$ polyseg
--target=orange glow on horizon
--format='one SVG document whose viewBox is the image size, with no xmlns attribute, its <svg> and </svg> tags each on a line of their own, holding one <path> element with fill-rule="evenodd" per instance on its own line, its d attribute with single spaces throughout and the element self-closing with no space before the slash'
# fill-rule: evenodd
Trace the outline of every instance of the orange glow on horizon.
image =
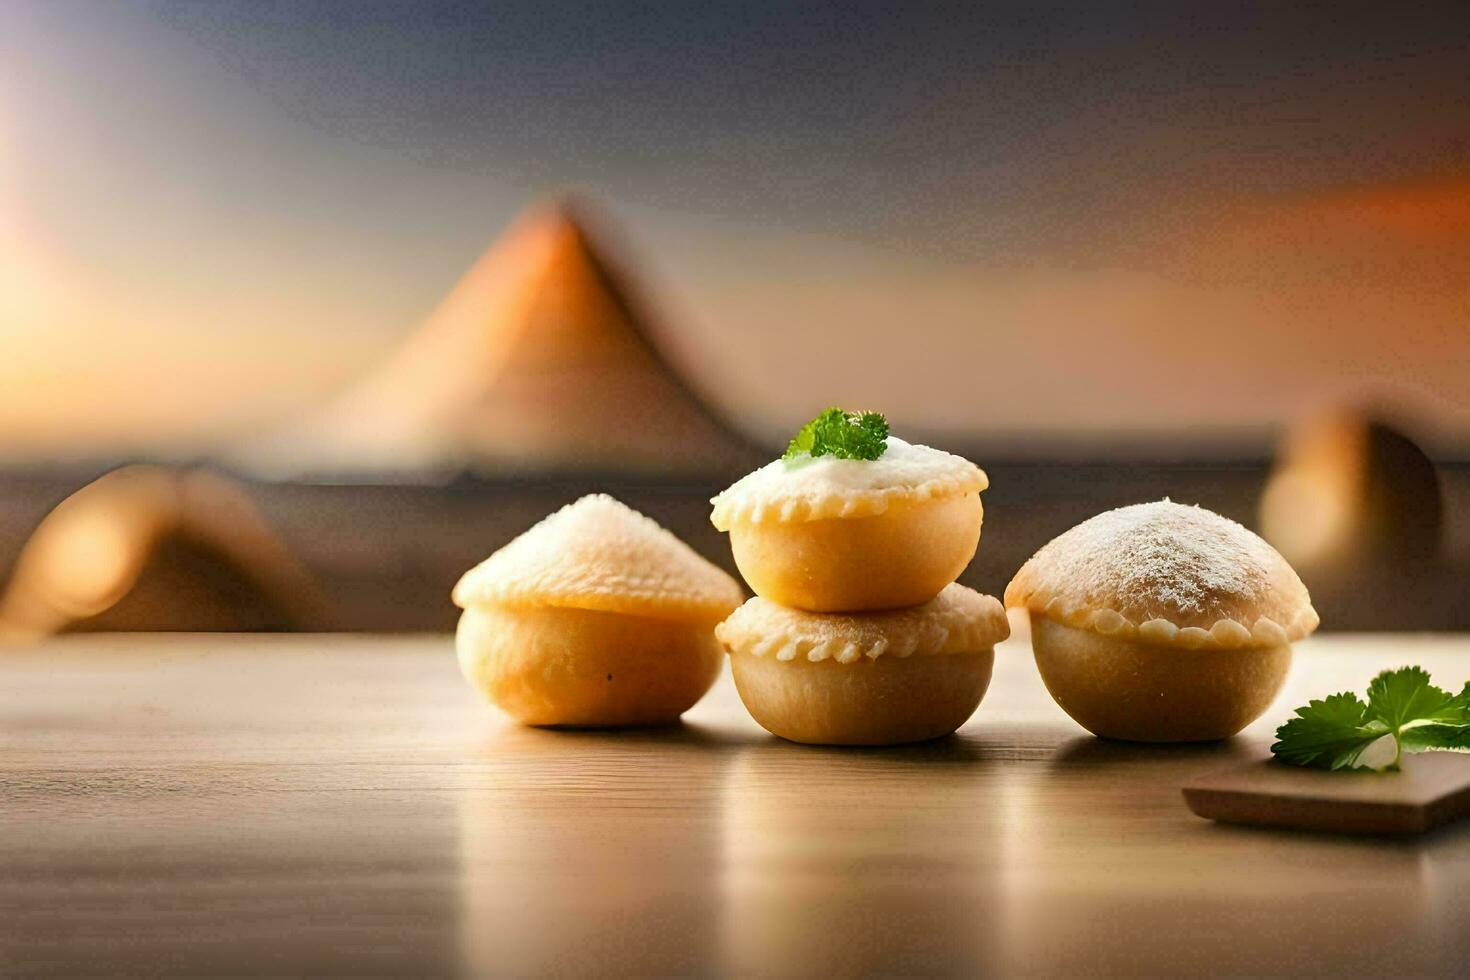
<svg viewBox="0 0 1470 980">
<path fill-rule="evenodd" d="M 1343 226 L 1397 235 L 1408 240 L 1440 243 L 1470 239 L 1470 176 L 1455 176 L 1348 189 L 1318 196 L 1300 205 L 1301 217 L 1329 222 Z"/>
<path fill-rule="evenodd" d="M 1225 225 L 1228 234 L 1258 241 L 1305 239 L 1318 249 L 1341 243 L 1370 243 L 1383 246 L 1383 238 L 1406 247 L 1427 246 L 1456 249 L 1470 246 L 1470 175 L 1452 174 L 1402 181 L 1337 188 L 1289 198 L 1284 201 L 1236 204 L 1228 209 Z"/>
</svg>

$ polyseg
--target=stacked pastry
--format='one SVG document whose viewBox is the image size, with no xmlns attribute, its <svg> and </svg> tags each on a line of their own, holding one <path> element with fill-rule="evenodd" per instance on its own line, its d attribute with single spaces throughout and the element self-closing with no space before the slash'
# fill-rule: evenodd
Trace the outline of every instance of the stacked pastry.
<svg viewBox="0 0 1470 980">
<path fill-rule="evenodd" d="M 738 692 L 753 717 L 772 733 L 797 742 L 832 744 L 892 744 L 936 738 L 953 732 L 972 715 L 989 685 L 994 645 L 1009 634 L 1002 604 L 954 582 L 975 554 L 983 522 L 980 492 L 988 486 L 984 472 L 958 456 L 891 437 L 881 416 L 828 411 L 804 429 L 784 457 L 747 475 L 713 500 L 713 524 L 729 534 L 737 566 L 756 595 L 716 628 L 716 637 L 729 655 Z"/>
</svg>

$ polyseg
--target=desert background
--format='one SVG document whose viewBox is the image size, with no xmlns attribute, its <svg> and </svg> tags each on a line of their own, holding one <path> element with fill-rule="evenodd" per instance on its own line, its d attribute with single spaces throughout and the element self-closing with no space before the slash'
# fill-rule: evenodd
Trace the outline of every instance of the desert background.
<svg viewBox="0 0 1470 980">
<path fill-rule="evenodd" d="M 840 13 L 713 4 L 696 19 L 676 6 L 614 12 L 596 6 L 356 3 L 349 19 L 334 4 L 11 2 L 0 10 L 0 631 L 17 644 L 55 631 L 97 629 L 442 630 L 455 623 L 447 592 L 460 573 L 546 513 L 592 489 L 614 493 L 729 568 L 728 547 L 707 523 L 708 497 L 780 450 L 799 424 L 829 404 L 885 411 L 898 435 L 969 456 L 991 476 L 980 554 L 962 581 L 992 593 L 1049 537 L 1108 507 L 1166 496 L 1215 509 L 1266 534 L 1301 570 L 1328 629 L 1467 629 L 1470 621 L 1470 155 L 1463 8 L 1340 6 L 1330 24 L 1303 8 L 1224 13 L 1159 4 L 1104 18 L 1085 4 L 854 6 Z"/>
</svg>

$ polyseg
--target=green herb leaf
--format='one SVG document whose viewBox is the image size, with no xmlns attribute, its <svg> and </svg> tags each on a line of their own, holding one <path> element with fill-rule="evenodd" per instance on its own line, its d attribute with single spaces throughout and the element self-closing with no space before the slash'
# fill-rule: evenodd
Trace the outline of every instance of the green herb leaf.
<svg viewBox="0 0 1470 980">
<path fill-rule="evenodd" d="M 1385 671 L 1376 676 L 1368 686 L 1368 716 L 1380 719 L 1390 728 L 1397 729 L 1412 721 L 1430 718 L 1450 701 L 1449 695 L 1441 689 L 1432 685 L 1428 672 L 1418 667 L 1406 667 L 1391 671 Z"/>
<path fill-rule="evenodd" d="M 1387 725 L 1368 719 L 1367 706 L 1352 693 L 1345 692 L 1330 696 L 1324 700 L 1311 700 L 1307 706 L 1296 709 L 1296 716 L 1278 729 L 1276 735 L 1278 740 L 1271 748 L 1272 753 L 1283 762 L 1332 770 L 1356 767 L 1360 758 L 1370 745 L 1388 732 Z"/>
<path fill-rule="evenodd" d="M 1277 741 L 1270 749 L 1279 760 L 1290 764 L 1331 769 L 1367 767 L 1362 758 L 1370 745 L 1386 735 L 1393 739 L 1394 755 L 1385 768 L 1398 769 L 1402 753 L 1434 749 L 1470 751 L 1470 682 L 1456 697 L 1431 684 L 1429 674 L 1417 666 L 1379 673 L 1369 685 L 1367 704 L 1350 693 L 1338 694 L 1297 709 L 1296 716 L 1277 730 Z"/>
<path fill-rule="evenodd" d="M 1420 725 L 1407 726 L 1401 737 L 1405 751 L 1441 750 L 1454 751 L 1470 751 L 1470 682 L 1467 682 L 1461 693 L 1447 701 Z"/>
<path fill-rule="evenodd" d="M 790 442 L 782 459 L 791 461 L 804 454 L 814 457 L 829 455 L 842 459 L 876 460 L 886 451 L 889 426 L 885 416 L 874 412 L 848 413 L 836 408 L 829 408 L 805 425 Z"/>
<path fill-rule="evenodd" d="M 1459 727 L 1443 725 L 1429 725 L 1406 730 L 1401 737 L 1404 752 L 1433 751 L 1447 751 L 1470 752 L 1470 727 Z"/>
</svg>

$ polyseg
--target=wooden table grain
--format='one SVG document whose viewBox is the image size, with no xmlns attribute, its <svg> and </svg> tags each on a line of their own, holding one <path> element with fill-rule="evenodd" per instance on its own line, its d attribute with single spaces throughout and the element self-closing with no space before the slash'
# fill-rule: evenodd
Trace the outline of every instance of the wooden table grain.
<svg viewBox="0 0 1470 980">
<path fill-rule="evenodd" d="M 999 649 L 995 682 L 979 712 L 956 737 L 911 748 L 844 750 L 795 746 L 766 735 L 746 716 L 727 678 L 675 730 L 562 733 L 516 727 L 480 703 L 459 679 L 448 637 L 93 636 L 0 655 L 0 973 L 647 975 L 981 974 L 1026 975 L 1412 975 L 1461 972 L 1470 958 L 1470 826 L 1450 827 L 1412 842 L 1327 837 L 1214 825 L 1189 814 L 1179 786 L 1199 771 L 1260 754 L 1289 705 L 1342 688 L 1362 689 L 1377 669 L 1420 662 L 1448 685 L 1470 677 L 1470 637 L 1323 636 L 1302 645 L 1287 692 L 1261 723 L 1224 745 L 1154 748 L 1096 741 L 1074 726 L 1045 695 L 1022 637 Z"/>
</svg>

